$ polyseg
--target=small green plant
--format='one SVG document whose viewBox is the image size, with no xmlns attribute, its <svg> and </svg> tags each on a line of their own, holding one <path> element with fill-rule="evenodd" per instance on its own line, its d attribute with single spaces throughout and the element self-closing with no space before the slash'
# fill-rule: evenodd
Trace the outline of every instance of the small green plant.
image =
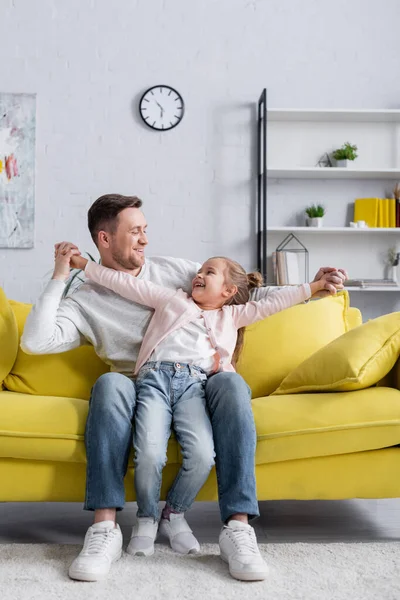
<svg viewBox="0 0 400 600">
<path fill-rule="evenodd" d="M 325 214 L 325 208 L 321 205 L 312 205 L 308 207 L 304 210 L 309 218 L 322 218 Z"/>
<path fill-rule="evenodd" d="M 65 298 L 71 291 L 80 285 L 78 282 L 84 283 L 84 279 L 80 275 L 83 271 L 80 269 L 71 269 L 70 276 L 66 283 L 65 288 L 62 295 L 62 298 Z M 87 252 L 85 253 L 88 257 L 88 258 L 94 262 L 96 262 L 93 256 Z"/>
<path fill-rule="evenodd" d="M 343 160 L 348 160 L 352 161 L 356 159 L 358 155 L 357 152 L 358 147 L 347 142 L 340 148 L 335 150 L 332 155 L 336 161 Z"/>
</svg>

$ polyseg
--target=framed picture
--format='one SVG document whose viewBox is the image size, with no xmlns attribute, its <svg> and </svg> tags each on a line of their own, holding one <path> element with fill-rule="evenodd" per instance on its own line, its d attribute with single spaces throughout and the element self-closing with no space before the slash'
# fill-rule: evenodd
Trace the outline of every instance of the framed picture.
<svg viewBox="0 0 400 600">
<path fill-rule="evenodd" d="M 32 248 L 34 244 L 35 174 L 35 139 L 36 117 L 36 96 L 31 94 L 20 94 L 0 93 L 0 248 Z"/>
</svg>

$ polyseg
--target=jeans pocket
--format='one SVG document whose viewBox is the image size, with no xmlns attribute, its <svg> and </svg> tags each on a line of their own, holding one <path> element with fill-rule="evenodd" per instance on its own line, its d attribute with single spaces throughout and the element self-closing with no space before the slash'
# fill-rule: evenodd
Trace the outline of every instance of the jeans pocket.
<svg viewBox="0 0 400 600">
<path fill-rule="evenodd" d="M 194 371 L 194 373 L 193 375 L 195 379 L 202 383 L 203 387 L 204 387 L 207 381 L 207 376 L 205 373 Z"/>
<path fill-rule="evenodd" d="M 151 367 L 142 367 L 139 372 L 136 378 L 135 383 L 136 385 L 140 383 L 141 382 L 152 373 L 154 372 L 154 369 Z"/>
</svg>

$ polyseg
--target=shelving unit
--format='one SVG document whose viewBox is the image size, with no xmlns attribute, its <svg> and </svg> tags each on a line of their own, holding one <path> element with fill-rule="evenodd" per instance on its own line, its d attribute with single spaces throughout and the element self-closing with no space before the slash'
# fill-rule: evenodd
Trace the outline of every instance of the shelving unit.
<svg viewBox="0 0 400 600">
<path fill-rule="evenodd" d="M 379 286 L 373 287 L 358 287 L 348 286 L 345 289 L 348 291 L 363 292 L 395 292 L 399 293 L 400 291 L 400 287 L 388 287 L 384 286 L 380 287 Z"/>
<path fill-rule="evenodd" d="M 321 240 L 323 235 L 329 235 L 329 246 L 343 253 L 348 247 L 352 257 L 358 255 L 357 242 L 363 240 L 359 259 L 353 261 L 355 267 L 359 263 L 375 273 L 379 270 L 378 255 L 391 245 L 400 244 L 400 228 L 354 228 L 339 226 L 312 228 L 295 225 L 280 225 L 279 222 L 300 221 L 299 211 L 312 202 L 309 198 L 315 189 L 323 191 L 320 197 L 314 192 L 320 202 L 324 203 L 324 192 L 328 191 L 329 202 L 335 202 L 335 197 L 343 203 L 342 193 L 351 190 L 354 198 L 389 193 L 395 180 L 400 180 L 400 109 L 357 110 L 291 109 L 267 108 L 267 90 L 263 89 L 258 102 L 258 175 L 257 198 L 257 264 L 262 274 L 268 281 L 268 252 L 272 252 L 269 236 L 273 236 L 274 248 L 279 242 L 278 234 L 292 233 L 307 236 L 315 257 L 315 248 L 327 250 L 327 245 L 322 241 L 315 246 L 317 240 Z M 359 156 L 352 168 L 320 167 L 316 165 L 325 152 L 330 153 L 345 141 L 358 144 Z M 343 221 L 336 204 L 330 204 L 332 211 L 331 223 L 349 222 L 349 211 L 343 208 Z M 346 288 L 350 291 L 387 291 L 396 292 L 400 289 L 383 287 L 372 288 Z M 279 200 L 280 206 L 274 205 L 274 210 L 268 215 L 268 197 L 273 193 Z M 301 197 L 301 186 L 305 186 L 304 203 L 297 208 L 297 199 Z M 290 203 L 289 216 L 284 216 L 283 207 Z M 372 249 L 375 253 L 371 262 L 367 252 Z M 313 180 L 320 188 L 312 187 Z M 283 189 L 284 179 L 288 187 Z M 332 251 L 333 262 L 336 252 Z M 391 241 L 385 244 L 386 237 Z M 284 192 L 287 188 L 288 197 Z M 351 274 L 358 277 L 358 273 Z"/>
</svg>

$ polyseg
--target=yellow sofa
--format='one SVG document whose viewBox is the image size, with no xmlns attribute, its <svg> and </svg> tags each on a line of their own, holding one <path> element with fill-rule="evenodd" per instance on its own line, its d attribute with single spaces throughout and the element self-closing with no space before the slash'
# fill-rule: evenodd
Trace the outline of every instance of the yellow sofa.
<svg viewBox="0 0 400 600">
<path fill-rule="evenodd" d="M 377 386 L 352 392 L 272 395 L 286 376 L 311 355 L 361 322 L 361 314 L 357 309 L 349 308 L 347 292 L 333 297 L 294 307 L 248 328 L 238 369 L 248 382 L 253 392 L 252 404 L 257 428 L 256 476 L 259 499 L 330 499 L 399 497 L 400 493 L 400 393 L 394 386 L 395 377 L 390 375 Z M 19 347 L 19 340 L 30 306 L 9 300 L 0 288 L 0 501 L 83 501 L 85 488 L 85 464 L 84 431 L 91 385 L 99 375 L 107 371 L 106 365 L 99 360 L 90 346 L 58 355 L 28 356 Z M 168 450 L 168 461 L 163 478 L 163 495 L 177 473 L 181 458 L 177 442 L 171 437 Z M 215 475 L 212 471 L 197 500 L 217 500 Z M 126 477 L 126 494 L 128 502 L 134 500 L 132 459 Z"/>
</svg>

